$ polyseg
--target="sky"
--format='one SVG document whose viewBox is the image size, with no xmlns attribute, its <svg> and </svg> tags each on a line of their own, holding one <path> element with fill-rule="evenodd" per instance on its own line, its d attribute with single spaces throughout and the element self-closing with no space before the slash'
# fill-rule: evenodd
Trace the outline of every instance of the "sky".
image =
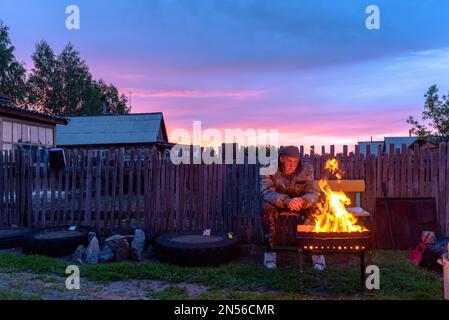
<svg viewBox="0 0 449 320">
<path fill-rule="evenodd" d="M 409 128 L 405 121 L 409 115 L 420 116 L 423 109 L 425 91 L 436 83 L 443 94 L 449 91 L 449 0 L 327 0 L 111 0 L 48 0 L 0 0 L 0 19 L 10 27 L 10 35 L 16 48 L 16 57 L 32 69 L 31 55 L 37 42 L 45 38 L 57 53 L 69 42 L 73 43 L 97 80 L 101 78 L 116 85 L 123 94 L 131 94 L 132 113 L 163 112 L 169 134 L 176 129 L 192 130 L 192 121 L 201 121 L 203 129 L 278 129 L 280 144 L 329 145 L 355 144 L 359 141 L 382 140 L 384 136 L 407 136 Z M 68 30 L 65 26 L 67 5 L 77 5 L 80 10 L 80 30 Z M 364 25 L 368 15 L 365 11 L 368 5 L 377 5 L 380 11 L 380 30 L 370 30 Z"/>
</svg>

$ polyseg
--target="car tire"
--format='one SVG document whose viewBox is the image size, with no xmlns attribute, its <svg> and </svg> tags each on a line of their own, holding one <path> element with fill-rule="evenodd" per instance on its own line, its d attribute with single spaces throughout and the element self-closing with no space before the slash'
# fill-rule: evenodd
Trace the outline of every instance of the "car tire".
<svg viewBox="0 0 449 320">
<path fill-rule="evenodd" d="M 24 237 L 22 247 L 23 252 L 27 254 L 35 254 L 56 257 L 66 256 L 74 253 L 74 252 L 79 245 L 88 246 L 88 233 L 94 231 L 94 229 L 89 227 L 77 227 L 75 231 L 69 231 L 69 226 L 64 226 L 62 227 L 50 227 L 37 230 Z M 55 236 L 46 237 L 46 235 L 50 235 L 55 233 Z"/>
<path fill-rule="evenodd" d="M 156 239 L 154 246 L 154 252 L 156 257 L 162 262 L 184 266 L 207 266 L 218 265 L 235 259 L 240 256 L 240 242 L 238 237 L 234 235 L 230 239 L 229 234 L 212 232 L 209 238 L 202 235 L 202 231 L 184 231 L 182 232 L 174 232 L 163 234 Z"/>
<path fill-rule="evenodd" d="M 31 228 L 20 227 L 16 228 L 8 227 L 2 227 L 4 228 L 0 228 L 0 249 L 12 248 L 21 247 L 25 236 L 32 232 Z"/>
</svg>

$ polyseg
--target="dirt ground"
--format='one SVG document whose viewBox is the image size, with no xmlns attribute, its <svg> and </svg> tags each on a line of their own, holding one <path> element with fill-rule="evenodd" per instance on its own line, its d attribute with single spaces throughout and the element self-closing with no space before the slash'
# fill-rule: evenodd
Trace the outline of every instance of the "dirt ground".
<svg viewBox="0 0 449 320">
<path fill-rule="evenodd" d="M 31 273 L 4 273 L 0 272 L 0 288 L 14 291 L 19 290 L 23 293 L 25 298 L 37 298 L 45 300 L 70 300 L 74 299 L 79 300 L 148 300 L 152 299 L 147 292 L 162 292 L 169 287 L 185 288 L 189 298 L 194 298 L 208 290 L 207 286 L 186 283 L 172 284 L 168 284 L 161 281 L 151 280 L 139 280 L 117 281 L 106 284 L 100 284 L 81 278 L 80 290 L 67 290 L 65 287 L 65 278 L 60 276 L 38 275 Z"/>
<path fill-rule="evenodd" d="M 18 272 L 12 273 L 0 269 L 0 300 L 4 294 L 7 298 L 11 297 L 10 292 L 16 292 L 20 294 L 17 299 L 71 300 L 140 300 L 185 298 L 192 299 L 209 297 L 215 290 L 203 284 L 186 282 L 172 283 L 156 280 L 125 280 L 100 283 L 81 277 L 80 282 L 81 288 L 77 290 L 68 290 L 65 285 L 66 277 L 54 274 L 37 274 L 29 272 Z M 253 263 L 262 264 L 264 251 L 263 246 L 249 245 L 242 245 L 241 256 L 236 264 L 244 264 Z M 278 264 L 288 263 L 294 266 L 298 260 L 298 253 L 294 251 L 278 251 Z M 347 265 L 348 261 L 346 255 L 338 256 L 325 256 L 331 265 Z M 22 255 L 21 249 L 0 250 L 0 253 L 6 253 L 16 255 Z M 325 292 L 316 292 L 311 289 L 310 294 L 314 294 L 318 297 L 326 296 Z M 160 263 L 154 258 L 147 258 L 146 263 Z M 220 289 L 218 294 L 227 295 L 228 289 Z M 282 292 L 270 291 L 270 294 L 278 295 Z M 68 261 L 69 256 L 60 259 Z M 263 292 L 254 292 L 258 294 Z"/>
<path fill-rule="evenodd" d="M 65 286 L 65 277 L 54 275 L 35 274 L 26 272 L 20 273 L 8 273 L 0 271 L 0 288 L 4 290 L 19 291 L 27 298 L 33 299 L 33 298 L 49 300 L 152 300 L 152 295 L 147 292 L 158 294 L 169 288 L 177 288 L 184 289 L 188 298 L 194 299 L 209 290 L 208 286 L 198 284 L 184 283 L 170 284 L 162 281 L 154 280 L 138 280 L 116 281 L 105 284 L 100 284 L 86 279 L 81 276 L 79 290 L 67 290 Z M 248 245 L 249 246 L 242 246 L 242 254 L 240 260 L 242 263 L 255 262 L 261 262 L 263 258 L 263 248 L 258 246 Z M 6 249 L 0 251 L 0 253 L 6 253 L 18 255 L 22 254 L 21 249 Z M 284 253 L 280 255 L 282 259 L 291 259 L 293 256 L 289 253 Z M 147 262 L 157 263 L 156 259 L 148 259 Z M 69 256 L 60 259 L 68 260 Z"/>
</svg>

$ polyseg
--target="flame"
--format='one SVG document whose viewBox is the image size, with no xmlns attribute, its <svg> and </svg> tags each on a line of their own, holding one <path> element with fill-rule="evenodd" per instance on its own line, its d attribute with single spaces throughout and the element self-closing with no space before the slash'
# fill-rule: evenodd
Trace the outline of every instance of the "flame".
<svg viewBox="0 0 449 320">
<path fill-rule="evenodd" d="M 314 232 L 360 232 L 368 230 L 364 227 L 357 225 L 357 218 L 346 210 L 346 206 L 350 205 L 351 201 L 344 193 L 331 190 L 326 179 L 320 179 L 318 185 L 325 197 L 323 201 L 317 207 L 317 211 L 315 215 L 315 223 Z M 325 168 L 326 169 L 337 177 L 337 179 L 341 179 L 342 177 L 338 162 L 336 159 L 328 159 Z"/>
<path fill-rule="evenodd" d="M 329 170 L 331 173 L 335 175 L 337 179 L 342 179 L 342 175 L 339 169 L 338 161 L 335 159 L 330 159 L 326 161 L 325 169 Z"/>
</svg>

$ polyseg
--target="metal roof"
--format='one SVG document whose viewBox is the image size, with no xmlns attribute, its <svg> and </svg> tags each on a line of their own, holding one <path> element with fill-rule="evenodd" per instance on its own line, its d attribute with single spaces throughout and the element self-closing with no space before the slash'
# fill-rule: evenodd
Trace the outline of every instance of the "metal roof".
<svg viewBox="0 0 449 320">
<path fill-rule="evenodd" d="M 167 141 L 167 136 L 162 113 L 147 113 L 143 114 L 111 115 L 86 116 L 78 117 L 68 117 L 69 123 L 65 126 L 57 126 L 56 131 L 56 145 L 61 146 L 101 145 L 108 144 L 125 144 L 148 143 L 155 143 L 159 141 Z M 160 131 L 162 135 L 160 138 Z"/>
</svg>

